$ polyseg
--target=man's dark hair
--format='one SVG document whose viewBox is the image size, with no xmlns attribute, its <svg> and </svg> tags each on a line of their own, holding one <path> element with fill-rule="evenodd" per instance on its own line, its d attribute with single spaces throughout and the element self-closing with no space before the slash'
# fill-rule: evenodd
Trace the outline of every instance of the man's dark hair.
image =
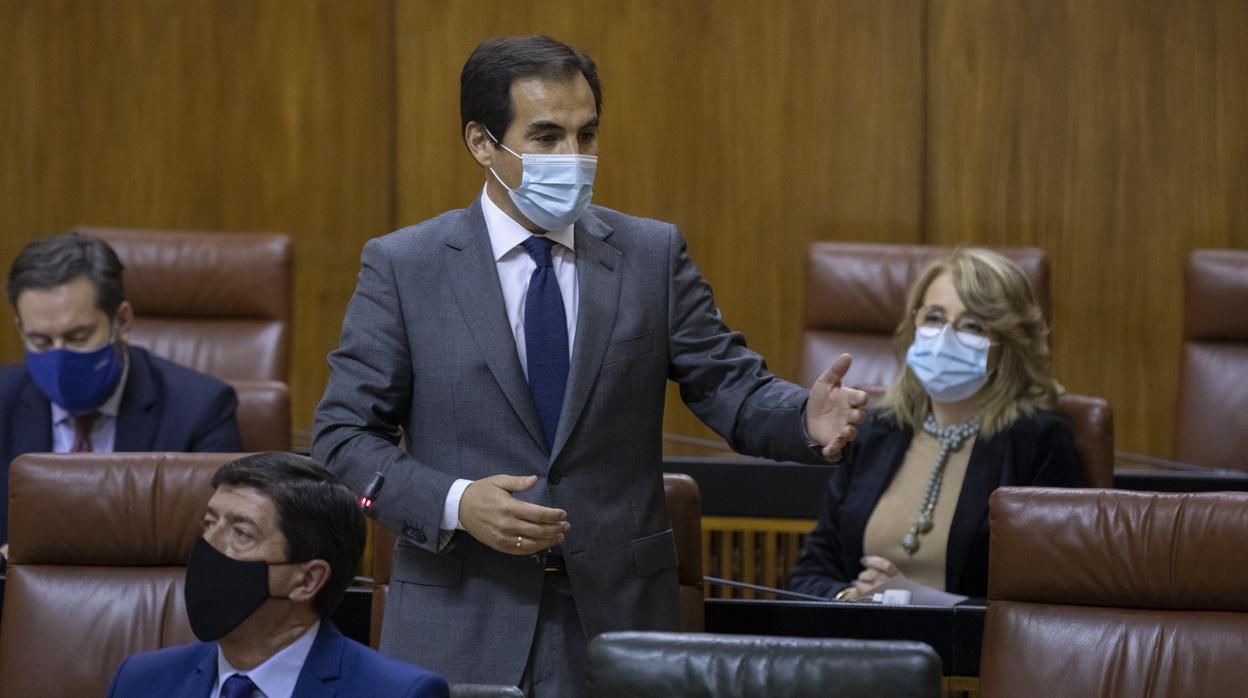
<svg viewBox="0 0 1248 698">
<path fill-rule="evenodd" d="M 589 56 L 545 35 L 531 35 L 490 39 L 480 44 L 467 59 L 461 74 L 461 135 L 468 123 L 474 121 L 484 126 L 500 141 L 515 117 L 510 90 L 515 81 L 532 77 L 571 81 L 578 73 L 586 79 L 594 96 L 596 112 L 601 112 L 602 93 L 595 63 Z"/>
<path fill-rule="evenodd" d="M 313 608 L 322 617 L 327 617 L 337 608 L 354 577 L 366 540 L 365 520 L 357 498 L 340 479 L 311 460 L 291 453 L 274 452 L 251 455 L 224 465 L 212 476 L 213 489 L 226 485 L 251 488 L 270 498 L 275 506 L 278 528 L 286 539 L 286 555 L 289 562 L 303 562 L 322 558 L 330 564 L 329 578 L 313 600 Z"/>
<path fill-rule="evenodd" d="M 19 294 L 27 290 L 45 290 L 64 285 L 79 277 L 86 277 L 95 288 L 97 307 L 112 319 L 124 299 L 123 265 L 112 248 L 104 240 L 70 232 L 39 239 L 27 245 L 18 255 L 10 268 L 7 285 L 8 300 L 16 311 Z"/>
</svg>

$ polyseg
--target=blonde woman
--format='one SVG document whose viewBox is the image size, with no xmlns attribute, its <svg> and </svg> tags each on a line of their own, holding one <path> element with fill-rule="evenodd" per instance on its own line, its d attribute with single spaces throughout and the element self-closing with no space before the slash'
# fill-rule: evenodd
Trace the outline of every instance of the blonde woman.
<svg viewBox="0 0 1248 698">
<path fill-rule="evenodd" d="M 792 589 L 831 598 L 853 599 L 899 573 L 932 587 L 969 596 L 986 596 L 988 547 L 988 497 L 995 488 L 1009 485 L 1080 486 L 1080 475 L 1069 424 L 1052 412 L 1060 387 L 1050 375 L 1047 328 L 1027 278 L 1015 264 L 995 252 L 968 247 L 929 264 L 909 292 L 907 310 L 895 334 L 897 352 L 905 366 L 878 408 L 872 410 L 839 468 L 830 479 L 824 508 L 789 581 Z"/>
</svg>

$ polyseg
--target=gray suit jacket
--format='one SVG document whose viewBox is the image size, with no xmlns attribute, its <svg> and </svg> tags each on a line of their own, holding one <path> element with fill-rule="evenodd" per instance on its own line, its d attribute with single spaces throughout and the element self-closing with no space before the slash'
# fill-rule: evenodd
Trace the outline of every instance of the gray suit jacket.
<svg viewBox="0 0 1248 698">
<path fill-rule="evenodd" d="M 740 452 L 779 459 L 812 461 L 800 422 L 807 391 L 768 374 L 762 359 L 723 324 L 709 287 L 687 255 L 683 239 L 673 225 L 592 206 L 574 228 L 580 301 L 576 335 L 561 420 L 553 447 L 547 449 L 511 334 L 480 202 L 366 243 L 357 287 L 346 314 L 339 348 L 329 356 L 332 374 L 315 418 L 313 455 L 360 492 L 377 471 L 386 482 L 369 513 L 399 535 L 381 647 L 389 655 L 434 669 L 454 682 L 519 684 L 535 626 L 544 572 L 542 558 L 500 554 L 461 532 L 439 553 L 439 522 L 448 491 L 455 478 L 476 479 L 496 474 L 539 475 L 539 484 L 519 498 L 567 510 L 572 527 L 562 545 L 577 608 L 587 636 L 613 630 L 675 629 L 677 618 L 676 552 L 662 487 L 661 438 L 666 381 L 674 379 L 691 410 Z"/>
</svg>

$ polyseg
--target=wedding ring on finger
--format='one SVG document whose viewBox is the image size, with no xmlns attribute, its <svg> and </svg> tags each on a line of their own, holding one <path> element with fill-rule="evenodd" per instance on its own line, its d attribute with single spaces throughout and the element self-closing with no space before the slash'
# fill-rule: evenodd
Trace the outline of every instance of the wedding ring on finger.
<svg viewBox="0 0 1248 698">
<path fill-rule="evenodd" d="M 516 540 L 516 546 L 517 548 L 521 548 L 523 543 L 523 537 L 519 535 L 517 535 Z"/>
</svg>

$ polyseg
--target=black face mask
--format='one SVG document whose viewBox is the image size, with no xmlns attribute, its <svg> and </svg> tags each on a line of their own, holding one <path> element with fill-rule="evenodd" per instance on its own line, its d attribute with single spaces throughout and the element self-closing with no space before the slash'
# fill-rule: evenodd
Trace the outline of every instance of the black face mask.
<svg viewBox="0 0 1248 698">
<path fill-rule="evenodd" d="M 202 641 L 213 641 L 225 636 L 239 626 L 269 598 L 285 599 L 289 597 L 270 597 L 267 573 L 271 564 L 263 561 L 239 561 L 220 552 L 202 537 L 196 540 L 187 565 L 184 594 L 188 616 L 193 633 Z M 291 563 L 273 563 L 277 565 Z"/>
</svg>

